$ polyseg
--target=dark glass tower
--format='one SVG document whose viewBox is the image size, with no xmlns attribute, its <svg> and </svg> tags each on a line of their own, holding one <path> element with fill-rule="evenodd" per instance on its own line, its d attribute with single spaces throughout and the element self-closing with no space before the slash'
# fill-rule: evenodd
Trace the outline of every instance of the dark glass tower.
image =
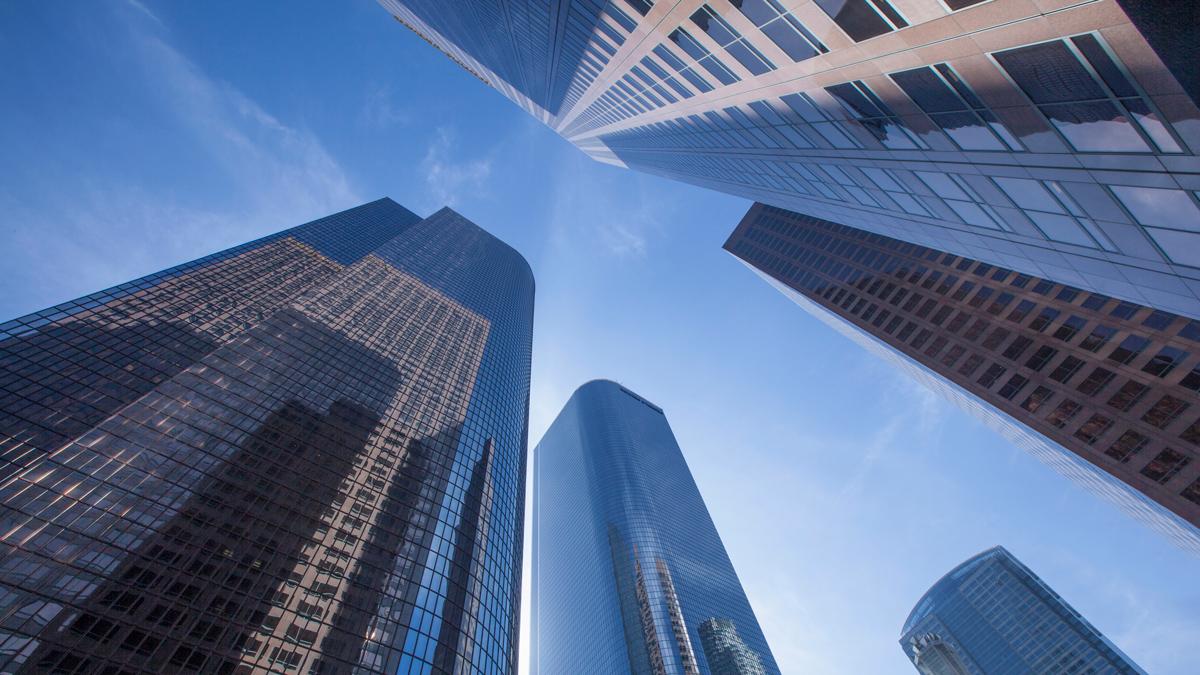
<svg viewBox="0 0 1200 675">
<path fill-rule="evenodd" d="M 0 561 L 0 672 L 108 673 L 399 673 L 515 672 L 533 291 L 532 274 L 520 254 L 448 208 L 422 219 L 386 198 L 0 325 L 0 511 L 4 548 Z"/>
<path fill-rule="evenodd" d="M 646 675 L 777 675 L 779 670 L 661 409 L 614 382 L 600 380 L 587 383 L 575 392 L 535 450 L 534 543 L 531 660 L 534 674 L 591 673 Z"/>
<path fill-rule="evenodd" d="M 1094 673 L 1098 675 L 1146 675 L 1141 669 L 1023 564 L 1002 547 L 995 547 L 970 558 L 949 572 L 922 597 L 904 624 L 900 644 L 921 675 L 1038 675 L 1046 673 Z"/>
<path fill-rule="evenodd" d="M 1200 355 L 1200 321 L 1023 274 L 1005 268 L 756 203 L 727 241 L 724 247 L 815 316 L 977 416 L 1044 461 L 1114 502 L 1184 547 L 1200 553 Z"/>
</svg>

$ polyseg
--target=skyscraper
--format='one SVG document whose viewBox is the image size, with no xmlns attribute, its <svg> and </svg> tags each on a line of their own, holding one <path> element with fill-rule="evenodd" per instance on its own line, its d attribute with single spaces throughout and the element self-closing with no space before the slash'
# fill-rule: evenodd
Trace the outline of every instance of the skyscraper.
<svg viewBox="0 0 1200 675">
<path fill-rule="evenodd" d="M 1111 675 L 1146 675 L 1140 668 L 1030 570 L 1002 547 L 995 547 L 966 560 L 937 582 L 919 601 L 903 626 L 900 644 L 921 675 L 1039 675 L 1045 673 L 1093 673 Z"/>
<path fill-rule="evenodd" d="M 767 675 L 780 673 L 661 408 L 614 382 L 597 379 L 576 390 L 535 450 L 531 662 L 534 674 L 591 673 L 646 675 Z"/>
<path fill-rule="evenodd" d="M 1196 404 L 1200 383 L 1200 321 L 1097 294 L 978 261 L 756 203 L 726 242 L 725 248 L 816 317 L 981 418 L 1039 458 L 1105 496 L 1189 549 L 1200 553 L 1200 405 Z"/>
<path fill-rule="evenodd" d="M 386 198 L 0 325 L 0 505 L 4 550 L 0 560 L 0 671 L 74 673 L 425 672 L 515 672 L 533 291 L 532 274 L 520 254 L 448 208 L 422 219 Z"/>
<path fill-rule="evenodd" d="M 1188 2 L 1173 10 L 1130 0 L 607 0 L 379 0 L 401 21 L 596 159 L 684 181 L 1152 307 L 1200 318 L 1200 110 L 1190 32 L 1200 18 Z"/>
</svg>

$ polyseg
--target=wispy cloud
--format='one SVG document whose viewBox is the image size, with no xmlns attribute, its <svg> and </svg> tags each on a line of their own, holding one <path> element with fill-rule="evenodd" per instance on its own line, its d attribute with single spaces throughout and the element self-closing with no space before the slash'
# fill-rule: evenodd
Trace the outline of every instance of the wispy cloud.
<svg viewBox="0 0 1200 675">
<path fill-rule="evenodd" d="M 491 156 L 463 159 L 458 157 L 459 150 L 456 131 L 451 127 L 439 127 L 435 132 L 421 163 L 421 170 L 425 177 L 426 188 L 433 207 L 452 206 L 461 202 L 466 195 L 477 196 L 486 193 L 493 163 Z"/>
<path fill-rule="evenodd" d="M 395 103 L 393 88 L 390 84 L 382 83 L 371 83 L 366 94 L 363 108 L 360 114 L 360 119 L 367 128 L 374 130 L 383 130 L 406 125 L 411 121 L 412 116 L 409 111 Z"/>
<path fill-rule="evenodd" d="M 13 288 L 37 289 L 0 306 L 9 316 L 65 299 L 360 203 L 363 199 L 342 167 L 313 132 L 279 118 L 237 88 L 207 73 L 171 43 L 166 23 L 140 1 L 130 0 L 112 7 L 119 28 L 104 37 L 133 64 L 122 76 L 137 79 L 137 89 L 147 97 L 130 103 L 162 109 L 162 125 L 171 129 L 174 160 L 207 187 L 169 184 L 165 187 L 139 166 L 120 178 L 104 173 L 81 173 L 76 167 L 53 165 L 46 169 L 56 173 L 52 191 L 0 189 L 0 201 L 10 225 L 0 236 L 0 247 L 22 251 L 24 261 L 5 283 Z M 98 109 L 98 130 L 125 129 L 133 122 L 120 110 Z M 157 142 L 153 136 L 101 139 L 137 146 Z M 48 275 L 44 272 L 59 267 L 70 260 L 71 275 Z"/>
</svg>

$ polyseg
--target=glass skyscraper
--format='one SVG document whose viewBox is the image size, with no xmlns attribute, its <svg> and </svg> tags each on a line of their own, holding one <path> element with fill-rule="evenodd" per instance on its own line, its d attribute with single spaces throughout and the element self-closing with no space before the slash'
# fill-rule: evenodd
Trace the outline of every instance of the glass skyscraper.
<svg viewBox="0 0 1200 675">
<path fill-rule="evenodd" d="M 0 533 L 0 673 L 514 673 L 516 663 L 532 313 L 534 286 L 530 268 L 518 253 L 448 208 L 423 219 L 386 198 L 0 325 Z"/>
<path fill-rule="evenodd" d="M 1141 669 L 1023 564 L 1002 547 L 995 547 L 968 559 L 943 577 L 921 598 L 903 626 L 900 645 L 921 675 L 1042 675 L 1046 673 L 1091 673 L 1097 675 L 1146 675 Z"/>
<path fill-rule="evenodd" d="M 1200 554 L 1200 320 L 1195 320 L 975 260 L 756 203 L 726 242 L 725 248 L 810 313 L 983 420 L 1040 459 L 1106 497 L 1187 548 Z"/>
<path fill-rule="evenodd" d="M 684 181 L 1152 307 L 1200 318 L 1200 86 L 1190 59 L 1191 30 L 1172 30 L 1178 22 L 1195 22 L 1186 13 L 1164 18 L 1166 10 L 1152 3 L 1112 0 L 670 0 L 379 0 L 395 17 L 596 159 Z"/>
<path fill-rule="evenodd" d="M 780 673 L 661 408 L 612 381 L 594 380 L 578 388 L 535 449 L 531 662 L 534 674 L 591 673 L 645 675 L 776 675 Z"/>
</svg>

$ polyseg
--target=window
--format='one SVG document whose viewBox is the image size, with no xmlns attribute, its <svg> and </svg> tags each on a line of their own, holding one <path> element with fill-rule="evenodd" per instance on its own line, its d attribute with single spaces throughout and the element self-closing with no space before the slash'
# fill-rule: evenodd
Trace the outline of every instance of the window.
<svg viewBox="0 0 1200 675">
<path fill-rule="evenodd" d="M 1074 434 L 1075 437 L 1090 445 L 1094 444 L 1099 438 L 1113 426 L 1113 420 L 1102 415 L 1096 414 L 1087 420 Z"/>
<path fill-rule="evenodd" d="M 1027 300 L 1021 300 L 1015 309 L 1008 315 L 1008 320 L 1018 323 L 1022 322 L 1036 306 L 1034 302 Z"/>
<path fill-rule="evenodd" d="M 842 149 L 856 149 L 862 147 L 860 143 L 841 126 L 841 122 L 835 119 L 824 109 L 818 105 L 808 94 L 802 93 L 784 95 L 780 99 L 802 119 L 813 127 L 832 147 Z"/>
<path fill-rule="evenodd" d="M 1058 40 L 996 53 L 993 57 L 1062 135 L 1076 150 L 1086 152 L 1182 152 L 1181 148 L 1157 114 L 1137 91 L 1097 38 L 1089 33 L 1066 40 Z"/>
<path fill-rule="evenodd" d="M 1143 337 L 1135 335 L 1129 335 L 1108 357 L 1108 359 L 1121 364 L 1128 364 L 1138 356 L 1150 344 L 1149 340 Z"/>
<path fill-rule="evenodd" d="M 1165 395 L 1143 415 L 1142 420 L 1159 429 L 1164 429 L 1189 407 L 1189 403 L 1169 395 Z"/>
<path fill-rule="evenodd" d="M 1039 385 L 1020 405 L 1024 409 L 1032 413 L 1036 413 L 1041 406 L 1052 397 L 1053 393 L 1050 389 Z"/>
<path fill-rule="evenodd" d="M 1082 360 L 1072 356 L 1067 356 L 1060 364 L 1050 375 L 1050 379 L 1066 384 L 1084 364 Z"/>
<path fill-rule="evenodd" d="M 905 127 L 890 109 L 866 84 L 860 81 L 853 81 L 828 87 L 824 89 L 843 105 L 850 115 L 855 119 L 884 146 L 893 149 L 928 149 L 928 145 Z"/>
<path fill-rule="evenodd" d="M 1112 380 L 1116 376 L 1113 372 L 1101 367 L 1097 367 L 1078 385 L 1077 390 L 1085 395 L 1091 396 L 1096 394 L 1105 388 Z"/>
<path fill-rule="evenodd" d="M 1160 310 L 1154 310 L 1142 321 L 1142 325 L 1146 326 L 1154 330 L 1165 330 L 1175 319 L 1176 315 Z"/>
<path fill-rule="evenodd" d="M 1072 315 L 1066 319 L 1054 333 L 1053 337 L 1068 343 L 1086 324 L 1086 320 L 1080 317 Z"/>
<path fill-rule="evenodd" d="M 1166 346 L 1145 365 L 1142 371 L 1158 377 L 1165 377 L 1180 363 L 1188 358 L 1189 353 L 1170 346 Z"/>
<path fill-rule="evenodd" d="M 1026 363 L 1026 367 L 1038 373 L 1057 353 L 1057 350 L 1047 346 L 1041 346 Z"/>
<path fill-rule="evenodd" d="M 1097 325 L 1088 336 L 1081 341 L 1080 347 L 1091 352 L 1096 352 L 1107 343 L 1110 338 L 1116 333 L 1116 329 L 1103 325 Z"/>
<path fill-rule="evenodd" d="M 1195 193 L 1189 193 L 1182 190 L 1160 188 L 1125 186 L 1109 186 L 1113 193 L 1134 218 L 1156 242 L 1168 258 L 1174 262 L 1200 268 L 1200 209 L 1197 205 Z"/>
<path fill-rule="evenodd" d="M 731 71 L 713 55 L 681 26 L 668 35 L 668 39 L 678 45 L 682 50 L 693 58 L 697 63 L 711 74 L 721 83 L 727 85 L 740 80 L 740 78 Z"/>
<path fill-rule="evenodd" d="M 1033 341 L 1029 338 L 1022 336 L 1018 336 L 1007 348 L 1003 353 L 1004 357 L 1011 360 L 1016 360 L 1032 345 Z"/>
<path fill-rule="evenodd" d="M 952 11 L 960 10 L 987 1 L 985 0 L 943 0 L 944 4 Z"/>
<path fill-rule="evenodd" d="M 1141 451 L 1147 444 L 1150 439 L 1134 431 L 1130 430 L 1123 433 L 1105 452 L 1106 455 L 1114 459 L 1123 463 L 1128 462 L 1131 457 Z"/>
<path fill-rule="evenodd" d="M 785 10 L 777 0 L 730 0 L 732 4 L 794 61 L 801 61 L 828 52 L 828 48 L 820 41 L 791 13 Z"/>
<path fill-rule="evenodd" d="M 653 0 L 625 0 L 625 2 L 634 8 L 637 12 L 643 16 L 645 16 L 653 6 Z"/>
<path fill-rule="evenodd" d="M 860 167 L 861 171 L 867 176 L 905 211 L 911 214 L 922 216 L 932 216 L 930 212 L 913 194 L 904 184 L 894 170 L 868 167 Z M 931 280 L 928 285 L 933 285 Z"/>
<path fill-rule="evenodd" d="M 754 75 L 760 75 L 775 69 L 774 65 L 752 45 L 735 29 L 706 4 L 701 6 L 691 17 L 691 21 Z"/>
<path fill-rule="evenodd" d="M 854 41 L 859 42 L 907 26 L 906 22 L 887 0 L 815 0 L 816 4 Z"/>
<path fill-rule="evenodd" d="M 1185 498 L 1195 503 L 1200 504 L 1200 479 L 1197 479 L 1180 494 Z"/>
<path fill-rule="evenodd" d="M 991 386 L 1002 376 L 1006 369 L 1002 366 L 998 364 L 992 364 L 980 377 L 976 382 L 986 388 Z"/>
<path fill-rule="evenodd" d="M 1065 400 L 1047 417 L 1047 421 L 1052 425 L 1058 428 L 1063 428 L 1067 422 L 1077 414 L 1081 408 L 1079 404 L 1070 400 Z"/>
<path fill-rule="evenodd" d="M 1058 310 L 1045 306 L 1029 325 L 1030 328 L 1039 332 L 1043 331 L 1056 320 L 1060 313 Z"/>
<path fill-rule="evenodd" d="M 1137 313 L 1139 306 L 1132 303 L 1122 301 L 1110 311 L 1110 315 L 1114 316 L 1120 319 L 1128 320 Z"/>
<path fill-rule="evenodd" d="M 1004 386 L 999 390 L 998 394 L 1003 398 L 1009 400 L 1013 399 L 1024 387 L 1028 383 L 1029 379 L 1015 373 Z"/>
<path fill-rule="evenodd" d="M 1192 371 L 1181 380 L 1180 384 L 1189 390 L 1200 392 L 1200 364 L 1199 364 L 1193 368 Z"/>
<path fill-rule="evenodd" d="M 1130 380 L 1124 385 L 1108 400 L 1108 404 L 1118 410 L 1123 412 L 1127 412 L 1142 399 L 1149 389 L 1149 387 L 1136 381 Z"/>
<path fill-rule="evenodd" d="M 999 121 L 947 64 L 942 63 L 931 67 L 924 67 L 890 74 L 891 79 L 963 150 L 1022 151 L 1022 147 L 1017 140 Z"/>
<path fill-rule="evenodd" d="M 1061 186 L 1058 182 L 1054 181 L 1004 177 L 992 177 L 993 181 L 1034 223 L 1047 239 L 1092 248 L 1101 248 L 1111 251 L 1117 250 L 1108 238 Z"/>
<path fill-rule="evenodd" d="M 986 203 L 974 188 L 961 175 L 936 172 L 916 171 L 917 175 L 935 195 L 943 199 L 965 223 L 994 230 L 1006 229 L 1003 221 L 994 210 L 992 206 Z"/>
<path fill-rule="evenodd" d="M 1141 470 L 1141 474 L 1160 484 L 1165 484 L 1181 470 L 1190 463 L 1190 458 L 1181 453 L 1170 448 L 1164 448 L 1156 457 Z"/>
<path fill-rule="evenodd" d="M 714 87 L 695 71 L 694 67 L 688 66 L 664 45 L 660 44 L 653 49 L 654 54 L 683 77 L 701 93 L 712 91 Z M 675 81 L 674 88 L 687 98 L 692 94 L 685 89 Z"/>
</svg>

